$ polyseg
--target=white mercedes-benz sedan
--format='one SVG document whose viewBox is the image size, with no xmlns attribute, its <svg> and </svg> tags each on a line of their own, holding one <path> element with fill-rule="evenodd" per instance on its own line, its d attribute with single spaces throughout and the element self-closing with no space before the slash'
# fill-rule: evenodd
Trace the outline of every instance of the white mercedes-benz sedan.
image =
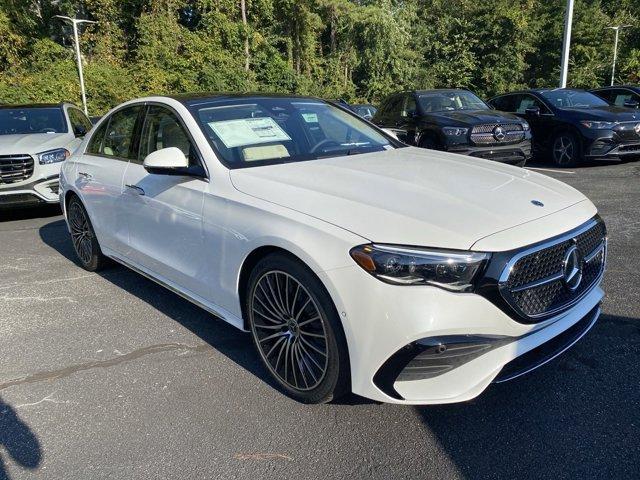
<svg viewBox="0 0 640 480">
<path fill-rule="evenodd" d="M 75 251 L 84 269 L 96 271 L 110 258 L 150 278 L 251 335 L 264 366 L 287 394 L 304 403 L 326 402 L 348 391 L 379 401 L 412 404 L 448 403 L 473 399 L 492 383 L 513 379 L 551 360 L 577 342 L 596 322 L 603 293 L 600 287 L 606 260 L 606 229 L 593 204 L 575 189 L 537 173 L 489 161 L 405 146 L 378 128 L 345 109 L 314 98 L 270 95 L 206 95 L 144 98 L 124 103 L 105 115 L 61 169 L 61 199 Z"/>
</svg>

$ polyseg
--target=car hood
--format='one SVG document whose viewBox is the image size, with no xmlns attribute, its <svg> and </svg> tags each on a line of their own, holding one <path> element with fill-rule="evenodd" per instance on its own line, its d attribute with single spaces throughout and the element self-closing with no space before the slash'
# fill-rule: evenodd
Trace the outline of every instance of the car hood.
<svg viewBox="0 0 640 480">
<path fill-rule="evenodd" d="M 522 119 L 512 114 L 494 110 L 472 110 L 470 111 L 448 111 L 426 114 L 432 118 L 438 119 L 444 124 L 451 123 L 457 125 L 461 124 L 471 126 L 479 124 L 492 123 L 516 122 L 521 123 Z"/>
<path fill-rule="evenodd" d="M 565 112 L 569 112 L 573 116 L 582 120 L 593 120 L 608 121 L 627 122 L 636 121 L 640 122 L 640 114 L 637 110 L 614 106 L 604 106 L 600 107 L 561 109 Z"/>
<path fill-rule="evenodd" d="M 580 192 L 556 180 L 524 169 L 459 155 L 409 147 L 388 151 L 295 163 L 231 170 L 230 177 L 235 188 L 249 195 L 304 213 L 343 228 L 373 242 L 445 248 L 468 249 L 479 239 L 557 212 L 586 199 Z M 533 200 L 544 203 L 543 207 L 532 204 Z"/>
<path fill-rule="evenodd" d="M 67 133 L 37 133 L 33 134 L 22 134 L 0 135 L 0 154 L 34 154 L 56 148 L 65 147 L 69 142 L 72 137 Z"/>
</svg>

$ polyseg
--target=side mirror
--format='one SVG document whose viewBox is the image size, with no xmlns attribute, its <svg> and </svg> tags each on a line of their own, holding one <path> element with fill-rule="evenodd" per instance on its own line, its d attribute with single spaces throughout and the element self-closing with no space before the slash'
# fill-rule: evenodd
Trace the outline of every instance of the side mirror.
<svg viewBox="0 0 640 480">
<path fill-rule="evenodd" d="M 78 124 L 73 126 L 73 131 L 75 136 L 78 137 L 83 137 L 86 135 L 87 131 L 86 127 L 84 125 Z"/>
<path fill-rule="evenodd" d="M 629 108 L 637 109 L 640 105 L 640 103 L 637 101 L 633 100 L 629 100 L 624 102 L 624 107 Z"/>
<path fill-rule="evenodd" d="M 143 162 L 143 166 L 148 172 L 153 174 L 174 175 L 189 175 L 189 165 L 188 160 L 182 151 L 176 147 L 168 147 L 153 152 L 147 155 Z"/>
<path fill-rule="evenodd" d="M 525 111 L 525 115 L 530 116 L 536 117 L 540 116 L 540 108 L 536 106 L 528 108 Z"/>
</svg>

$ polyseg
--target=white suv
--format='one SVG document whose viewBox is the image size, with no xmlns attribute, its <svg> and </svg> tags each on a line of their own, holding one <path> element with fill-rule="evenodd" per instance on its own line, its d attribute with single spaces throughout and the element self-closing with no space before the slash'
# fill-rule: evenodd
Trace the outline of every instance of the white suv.
<svg viewBox="0 0 640 480">
<path fill-rule="evenodd" d="M 58 178 L 62 162 L 80 145 L 82 138 L 91 128 L 91 122 L 80 109 L 69 103 L 54 104 L 6 105 L 0 107 L 0 208 L 10 208 L 50 203 L 57 204 L 59 200 Z"/>
<path fill-rule="evenodd" d="M 63 164 L 61 198 L 76 253 L 85 269 L 98 270 L 109 257 L 152 279 L 235 326 L 250 332 L 266 369 L 290 396 L 305 402 L 323 402 L 349 391 L 384 402 L 422 404 L 464 401 L 479 395 L 491 382 L 512 379 L 539 366 L 566 350 L 589 330 L 598 318 L 606 251 L 606 229 L 593 204 L 579 192 L 558 181 L 527 170 L 458 155 L 407 147 L 347 110 L 313 98 L 258 95 L 215 95 L 192 97 L 153 97 L 124 103 L 104 117 L 74 155 Z"/>
</svg>

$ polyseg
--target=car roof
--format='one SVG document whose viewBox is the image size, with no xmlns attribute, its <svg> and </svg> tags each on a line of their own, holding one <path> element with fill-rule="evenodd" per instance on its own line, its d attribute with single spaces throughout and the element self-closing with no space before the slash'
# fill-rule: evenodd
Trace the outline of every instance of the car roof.
<svg viewBox="0 0 640 480">
<path fill-rule="evenodd" d="M 432 93 L 445 92 L 458 92 L 463 91 L 470 92 L 470 90 L 463 88 L 442 88 L 440 89 L 432 89 L 418 90 L 414 90 L 413 93 L 420 94 Z"/>
<path fill-rule="evenodd" d="M 311 99 L 322 101 L 326 100 L 311 96 L 289 94 L 267 93 L 256 92 L 244 93 L 211 92 L 210 92 L 205 92 L 201 93 L 190 93 L 165 96 L 178 101 L 186 105 L 200 102 L 204 100 L 215 100 L 226 99 L 230 100 L 252 98 L 288 98 Z"/>
<path fill-rule="evenodd" d="M 537 88 L 535 89 L 528 89 L 509 92 L 497 95 L 493 98 L 504 96 L 506 95 L 523 94 L 539 94 L 556 91 L 564 91 L 583 92 L 587 90 L 575 88 Z"/>
<path fill-rule="evenodd" d="M 601 90 L 609 89 L 624 88 L 635 90 L 640 90 L 640 86 L 639 85 L 625 84 L 623 85 L 616 85 L 600 87 L 595 88 L 590 90 L 590 91 Z"/>
<path fill-rule="evenodd" d="M 69 102 L 60 102 L 58 103 L 40 103 L 18 104 L 0 104 L 0 109 L 18 109 L 39 108 L 54 108 L 61 107 L 64 105 L 69 105 L 76 106 Z"/>
</svg>

